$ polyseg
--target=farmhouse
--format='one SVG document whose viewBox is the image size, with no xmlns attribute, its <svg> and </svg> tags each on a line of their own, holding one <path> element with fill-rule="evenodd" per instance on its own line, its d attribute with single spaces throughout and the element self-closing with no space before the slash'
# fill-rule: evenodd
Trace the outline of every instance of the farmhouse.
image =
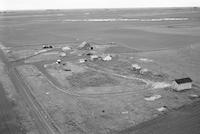
<svg viewBox="0 0 200 134">
<path fill-rule="evenodd" d="M 187 78 L 175 79 L 172 84 L 172 85 L 174 89 L 174 90 L 179 91 L 181 91 L 187 89 L 191 89 L 192 87 L 192 79 L 188 77 Z"/>
</svg>

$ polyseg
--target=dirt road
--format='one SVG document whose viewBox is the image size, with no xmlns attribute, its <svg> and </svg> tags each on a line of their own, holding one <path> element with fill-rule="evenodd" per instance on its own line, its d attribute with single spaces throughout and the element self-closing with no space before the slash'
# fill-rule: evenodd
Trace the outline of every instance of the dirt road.
<svg viewBox="0 0 200 134">
<path fill-rule="evenodd" d="M 15 88 L 19 94 L 24 100 L 29 108 L 31 112 L 31 115 L 35 123 L 38 130 L 41 134 L 59 134 L 60 132 L 54 128 L 52 126 L 51 122 L 48 122 L 48 115 L 46 115 L 44 111 L 41 111 L 41 109 L 34 99 L 33 96 L 31 96 L 29 87 L 25 84 L 23 80 L 19 75 L 17 72 L 17 70 L 13 68 L 12 63 L 8 61 L 4 55 L 4 54 L 0 49 L 0 56 L 3 62 L 4 62 L 8 72 L 8 75 L 13 83 L 13 84 L 15 87 Z"/>
</svg>

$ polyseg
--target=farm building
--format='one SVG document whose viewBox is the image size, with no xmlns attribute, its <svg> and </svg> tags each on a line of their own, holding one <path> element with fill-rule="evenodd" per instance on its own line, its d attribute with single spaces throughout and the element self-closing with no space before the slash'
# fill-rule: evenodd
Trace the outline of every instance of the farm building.
<svg viewBox="0 0 200 134">
<path fill-rule="evenodd" d="M 43 45 L 43 47 L 42 45 L 43 49 L 52 48 L 54 47 L 51 45 Z"/>
<path fill-rule="evenodd" d="M 94 48 L 94 46 L 93 46 L 89 43 L 85 41 L 81 43 L 78 47 L 79 49 L 84 50 L 93 50 Z"/>
<path fill-rule="evenodd" d="M 187 89 L 191 89 L 192 87 L 192 79 L 188 77 L 187 78 L 175 79 L 172 84 L 172 87 L 175 89 L 173 90 L 180 91 Z"/>
<path fill-rule="evenodd" d="M 132 64 L 132 68 L 135 72 L 135 70 L 140 70 L 142 68 L 137 64 Z"/>
<path fill-rule="evenodd" d="M 101 56 L 103 61 L 108 61 L 112 60 L 112 56 L 109 54 L 107 55 L 103 55 Z"/>
<path fill-rule="evenodd" d="M 79 63 L 83 63 L 87 61 L 86 59 L 79 59 Z"/>
<path fill-rule="evenodd" d="M 61 62 L 61 59 L 59 59 L 55 62 L 58 64 L 62 63 Z"/>
<path fill-rule="evenodd" d="M 99 58 L 99 56 L 97 55 L 91 55 L 90 58 L 92 61 Z"/>
</svg>

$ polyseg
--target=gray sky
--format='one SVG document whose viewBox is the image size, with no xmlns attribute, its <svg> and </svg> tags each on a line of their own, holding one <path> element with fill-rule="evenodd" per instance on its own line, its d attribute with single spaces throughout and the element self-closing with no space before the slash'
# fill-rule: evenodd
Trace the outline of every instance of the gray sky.
<svg viewBox="0 0 200 134">
<path fill-rule="evenodd" d="M 196 6 L 200 7 L 200 0 L 0 0 L 0 10 L 14 10 L 33 9 L 65 9 L 84 8 L 125 8 L 144 7 L 186 7 L 191 6 L 189 7 Z"/>
</svg>

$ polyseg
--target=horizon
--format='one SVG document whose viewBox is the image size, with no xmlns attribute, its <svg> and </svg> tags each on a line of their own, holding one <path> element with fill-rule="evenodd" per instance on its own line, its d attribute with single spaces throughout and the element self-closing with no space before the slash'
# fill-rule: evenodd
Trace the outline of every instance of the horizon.
<svg viewBox="0 0 200 134">
<path fill-rule="evenodd" d="M 0 0 L 0 11 L 13 11 L 22 10 L 61 10 L 88 9 L 131 9 L 137 8 L 135 9 L 146 8 L 175 8 L 194 7 L 200 7 L 200 1 L 198 0 L 190 0 L 186 1 L 178 0 L 161 0 L 163 1 L 157 0 L 148 0 L 148 2 L 145 0 L 103 0 L 99 1 L 89 0 L 77 0 L 69 1 L 61 0 L 53 1 L 41 0 L 43 1 L 37 0 L 14 0 L 16 1 L 8 0 Z"/>
<path fill-rule="evenodd" d="M 1 10 L 0 8 L 1 13 L 3 11 L 8 11 L 6 12 L 13 11 L 49 11 L 47 10 L 51 11 L 66 10 L 126 10 L 130 9 L 129 10 L 133 9 L 134 11 L 134 9 L 137 10 L 142 9 L 146 10 L 151 9 L 187 9 L 200 8 L 200 6 L 188 6 L 186 7 L 134 7 L 120 8 L 121 7 L 117 8 L 69 8 L 71 9 L 67 8 L 69 9 L 65 8 L 59 8 L 55 9 L 57 8 L 47 9 L 49 8 L 45 9 L 17 9 Z"/>
</svg>

